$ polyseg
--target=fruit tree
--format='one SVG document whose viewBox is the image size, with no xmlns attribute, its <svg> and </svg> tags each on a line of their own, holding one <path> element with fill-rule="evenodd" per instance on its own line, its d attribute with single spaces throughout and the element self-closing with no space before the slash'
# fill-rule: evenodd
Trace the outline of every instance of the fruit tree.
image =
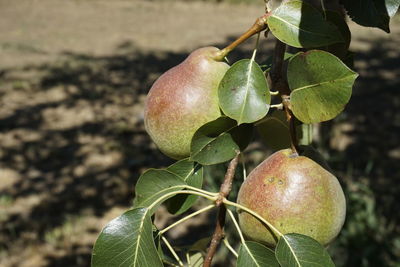
<svg viewBox="0 0 400 267">
<path fill-rule="evenodd" d="M 210 266 L 220 244 L 226 245 L 239 266 L 335 266 L 326 248 L 340 232 L 345 220 L 346 208 L 345 196 L 339 182 L 318 152 L 311 146 L 313 125 L 333 119 L 343 111 L 351 96 L 353 85 L 358 75 L 352 68 L 352 53 L 348 51 L 352 36 L 346 22 L 346 13 L 359 25 L 379 28 L 389 33 L 389 20 L 397 11 L 400 0 L 284 1 L 270 1 L 262 5 L 262 14 L 248 30 L 225 48 L 206 47 L 195 50 L 181 63 L 160 76 L 149 91 L 145 105 L 144 121 L 147 132 L 160 150 L 178 162 L 164 169 L 149 169 L 141 175 L 135 187 L 133 207 L 107 224 L 100 234 L 93 248 L 92 266 L 206 266 Z M 164 234 L 169 230 L 201 213 L 217 208 L 214 233 L 207 242 L 207 249 L 199 252 L 189 249 L 176 249 Z M 254 130 L 275 153 L 263 161 L 243 179 L 236 178 L 235 171 L 240 162 L 245 162 L 245 149 L 253 140 Z M 219 192 L 212 192 L 203 187 L 203 169 L 208 165 L 228 166 Z M 256 36 L 254 51 L 251 58 L 242 59 L 231 64 L 227 57 L 238 45 Z M 162 229 L 157 229 L 153 222 L 158 208 L 163 203 L 172 215 L 181 215 L 180 219 Z M 275 38 L 275 48 L 268 62 L 258 62 L 259 38 Z M 237 231 L 239 245 L 232 246 L 229 242 L 230 237 L 223 231 L 227 222 Z M 233 184 L 240 184 L 240 189 L 236 200 L 229 196 Z M 192 207 L 200 197 L 208 204 L 193 211 Z"/>
</svg>

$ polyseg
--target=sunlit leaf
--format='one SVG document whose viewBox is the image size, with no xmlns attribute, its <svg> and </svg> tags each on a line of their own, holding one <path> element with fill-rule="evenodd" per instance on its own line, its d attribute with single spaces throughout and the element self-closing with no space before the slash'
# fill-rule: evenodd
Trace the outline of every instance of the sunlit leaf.
<svg viewBox="0 0 400 267">
<path fill-rule="evenodd" d="M 297 125 L 296 132 L 297 136 L 299 145 L 309 145 L 312 143 L 313 139 L 313 128 L 312 124 L 302 124 L 298 126 Z"/>
<path fill-rule="evenodd" d="M 139 208 L 130 210 L 108 223 L 99 236 L 94 246 L 92 257 L 92 267 L 107 267 L 111 266 L 132 267 L 161 267 L 163 266 L 153 239 L 152 223 L 150 216 L 150 210 L 146 208 Z"/>
<path fill-rule="evenodd" d="M 204 258 L 202 254 L 203 253 L 198 252 L 197 253 L 191 254 L 189 258 L 190 263 L 189 266 L 190 267 L 201 267 L 203 266 Z"/>
<path fill-rule="evenodd" d="M 302 1 L 296 0 L 284 2 L 275 10 L 274 10 L 272 15 L 268 17 L 267 21 L 269 28 L 275 37 L 288 45 L 300 48 L 309 48 L 327 45 L 344 41 L 342 36 L 336 26 L 325 19 L 321 13 L 310 5 Z"/>
<path fill-rule="evenodd" d="M 284 235 L 280 238 L 277 244 L 275 252 L 276 257 L 279 263 L 283 267 L 313 267 L 318 266 L 329 267 L 333 267 L 335 266 L 329 255 L 323 246 L 315 240 L 310 237 L 304 235 L 292 233 Z"/>
<path fill-rule="evenodd" d="M 245 243 L 240 246 L 238 255 L 237 264 L 238 267 L 262 267 L 266 266 L 271 267 L 279 267 L 279 265 L 272 250 L 259 243 L 250 241 L 246 241 Z"/>
<path fill-rule="evenodd" d="M 259 65 L 253 59 L 244 59 L 234 63 L 226 73 L 219 86 L 218 93 L 220 106 L 225 115 L 236 120 L 238 124 L 255 122 L 265 116 L 269 110 L 270 98 L 270 94 L 267 82 L 264 74 Z"/>
<path fill-rule="evenodd" d="M 135 196 L 134 207 L 147 207 L 153 204 L 156 200 L 169 193 L 176 191 L 182 190 L 187 184 L 180 177 L 173 173 L 167 170 L 163 169 L 150 169 L 143 173 L 140 177 L 135 187 Z"/>
<path fill-rule="evenodd" d="M 320 122 L 332 119 L 340 113 L 348 102 L 351 96 L 353 84 L 358 75 L 350 69 L 338 58 L 328 52 L 317 50 L 313 50 L 306 52 L 300 52 L 289 61 L 287 75 L 289 86 L 292 91 L 291 96 L 291 108 L 296 118 L 305 123 L 313 123 Z"/>
</svg>

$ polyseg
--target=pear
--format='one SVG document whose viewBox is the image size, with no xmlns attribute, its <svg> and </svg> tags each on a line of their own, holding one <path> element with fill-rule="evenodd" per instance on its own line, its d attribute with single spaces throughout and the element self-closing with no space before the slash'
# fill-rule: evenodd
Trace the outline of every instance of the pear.
<svg viewBox="0 0 400 267">
<path fill-rule="evenodd" d="M 218 86 L 229 66 L 229 65 L 221 61 L 217 60 L 220 50 L 214 47 L 205 47 L 193 51 L 183 62 L 167 71 L 157 79 L 151 88 L 146 99 L 144 115 L 145 128 L 154 142 L 163 153 L 172 158 L 177 159 L 181 159 L 190 156 L 190 146 L 191 140 L 196 130 L 206 123 L 214 120 L 221 116 L 218 101 Z"/>
<path fill-rule="evenodd" d="M 299 156 L 290 149 L 285 149 L 275 153 L 265 160 L 252 171 L 241 186 L 238 195 L 237 202 L 242 205 L 256 212 L 268 221 L 282 233 L 297 233 L 310 236 L 318 241 L 323 245 L 329 244 L 338 234 L 344 223 L 346 210 L 345 197 L 342 189 L 336 177 L 309 158 L 304 156 Z M 260 221 L 245 211 L 239 209 L 239 222 L 243 232 L 248 238 L 265 244 L 271 247 L 276 245 L 276 236 Z"/>
</svg>

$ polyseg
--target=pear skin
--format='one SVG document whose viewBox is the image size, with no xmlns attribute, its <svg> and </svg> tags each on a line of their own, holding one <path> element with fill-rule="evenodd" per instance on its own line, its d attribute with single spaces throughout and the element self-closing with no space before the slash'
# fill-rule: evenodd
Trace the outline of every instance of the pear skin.
<svg viewBox="0 0 400 267">
<path fill-rule="evenodd" d="M 242 205 L 256 212 L 268 221 L 282 233 L 297 233 L 310 236 L 318 241 L 323 245 L 329 244 L 339 233 L 345 220 L 346 204 L 344 193 L 336 177 L 308 157 L 295 155 L 289 148 L 275 153 L 265 160 L 252 171 L 241 186 L 238 195 L 237 202 Z M 271 247 L 276 245 L 276 237 L 267 227 L 254 217 L 245 211 L 239 210 L 239 222 L 243 232 L 248 238 L 265 244 Z"/>
<path fill-rule="evenodd" d="M 175 159 L 181 159 L 190 156 L 190 146 L 191 140 L 196 130 L 206 123 L 216 119 L 221 115 L 218 102 L 218 86 L 229 66 L 228 64 L 218 61 L 214 59 L 220 50 L 214 47 L 205 47 L 193 51 L 183 62 L 167 71 L 157 79 L 151 88 L 147 97 L 145 105 L 144 120 L 146 129 L 151 138 L 162 152 L 168 156 Z"/>
</svg>

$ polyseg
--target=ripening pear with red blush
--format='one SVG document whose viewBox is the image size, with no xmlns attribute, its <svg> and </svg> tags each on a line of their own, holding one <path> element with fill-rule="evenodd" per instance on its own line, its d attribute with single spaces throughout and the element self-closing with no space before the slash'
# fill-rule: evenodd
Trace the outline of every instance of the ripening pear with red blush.
<svg viewBox="0 0 400 267">
<path fill-rule="evenodd" d="M 256 212 L 284 234 L 291 233 L 297 233 L 309 236 L 317 240 L 323 245 L 329 244 L 339 233 L 345 220 L 346 206 L 344 193 L 336 177 L 308 157 L 298 155 L 288 148 L 275 153 L 265 160 L 251 172 L 241 186 L 238 195 L 237 202 L 242 205 Z M 239 209 L 239 221 L 242 231 L 248 238 L 265 244 L 271 247 L 276 246 L 276 237 L 264 224 L 247 212 Z"/>
<path fill-rule="evenodd" d="M 206 123 L 216 119 L 221 116 L 218 100 L 218 88 L 219 84 L 230 65 L 216 59 L 221 51 L 217 48 L 213 47 L 205 47 L 193 51 L 183 62 L 167 71 L 163 75 L 158 78 L 151 88 L 147 97 L 145 105 L 144 121 L 147 132 L 161 151 L 168 156 L 175 159 L 181 159 L 189 156 L 191 140 L 194 134 L 200 127 Z"/>
</svg>

